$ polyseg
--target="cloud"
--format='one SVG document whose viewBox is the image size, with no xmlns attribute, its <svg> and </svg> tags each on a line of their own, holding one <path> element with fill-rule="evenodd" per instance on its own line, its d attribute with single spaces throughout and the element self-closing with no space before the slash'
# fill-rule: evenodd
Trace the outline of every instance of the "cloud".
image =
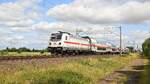
<svg viewBox="0 0 150 84">
<path fill-rule="evenodd" d="M 79 32 L 81 33 L 78 33 L 82 36 L 87 35 L 93 38 L 100 39 L 108 38 L 109 40 L 109 38 L 114 39 L 118 39 L 118 36 L 117 37 L 116 34 L 118 35 L 118 30 L 119 31 L 117 28 L 113 28 L 110 26 L 101 25 L 93 24 L 78 24 L 67 22 L 50 22 L 52 23 L 46 22 L 40 22 L 38 23 L 34 25 L 33 24 L 33 28 L 32 26 L 33 30 L 38 31 L 46 33 L 44 34 L 51 32 L 64 31 L 69 32 L 75 35 L 77 30 Z"/>
<path fill-rule="evenodd" d="M 14 27 L 26 27 L 31 26 L 34 22 L 34 20 L 38 19 L 40 16 L 40 12 L 38 12 L 36 8 L 38 6 L 36 6 L 40 0 L 18 0 L 14 2 L 1 3 L 0 6 L 0 25 L 4 27 L 10 27 L 10 29 Z"/>
<path fill-rule="evenodd" d="M 33 20 L 29 19 L 25 20 L 15 21 L 11 21 L 1 22 L 1 26 L 2 25 L 6 27 L 12 27 L 10 28 L 17 27 L 27 27 L 31 26 L 34 22 Z"/>
<path fill-rule="evenodd" d="M 36 23 L 37 20 L 41 19 L 42 14 L 39 9 L 38 4 L 42 0 L 16 0 L 12 2 L 11 1 L 9 2 L 0 3 L 0 34 L 0 48 L 3 48 L 8 46 L 11 47 L 17 47 L 25 45 L 28 45 L 30 41 L 32 41 L 34 34 L 33 35 L 29 34 L 32 33 L 32 25 Z M 27 35 L 28 33 L 30 36 L 30 37 Z"/>
<path fill-rule="evenodd" d="M 54 32 L 55 31 L 65 31 L 72 32 L 76 30 L 76 28 L 78 28 L 77 24 L 75 27 L 75 24 L 66 22 L 53 22 L 49 23 L 49 22 L 42 21 L 34 25 L 33 26 L 34 31 L 35 30 L 48 31 Z"/>
<path fill-rule="evenodd" d="M 130 32 L 129 36 L 130 35 L 132 37 L 129 37 L 133 40 L 132 41 L 140 42 L 138 43 L 141 44 L 143 43 L 145 39 L 150 38 L 150 31 L 144 30 L 136 30 L 133 32 L 134 31 Z"/>
<path fill-rule="evenodd" d="M 123 23 L 149 23 L 150 21 L 150 1 L 146 0 L 110 0 L 76 0 L 69 4 L 64 4 L 53 7 L 55 8 L 50 8 L 48 12 L 47 13 L 49 16 L 54 18 L 58 20 L 64 21 L 75 22 L 83 22 L 99 24 L 106 24 Z"/>
<path fill-rule="evenodd" d="M 67 22 L 49 22 L 51 23 L 48 22 L 42 21 L 36 24 L 34 24 L 32 28 L 35 30 L 47 31 L 50 30 L 51 32 L 56 31 L 61 31 L 74 32 L 78 29 L 80 29 L 80 31 L 87 32 L 89 28 L 91 30 L 90 33 L 92 33 L 93 31 L 93 33 L 97 30 L 101 30 L 102 27 L 103 26 L 98 25 L 100 26 L 91 24 L 78 24 Z M 101 27 L 100 29 L 99 27 L 100 27 Z"/>
</svg>

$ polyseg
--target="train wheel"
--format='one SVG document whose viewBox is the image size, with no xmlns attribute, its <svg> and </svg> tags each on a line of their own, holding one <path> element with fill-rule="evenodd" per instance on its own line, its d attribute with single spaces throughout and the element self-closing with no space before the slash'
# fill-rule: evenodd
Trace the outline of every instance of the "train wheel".
<svg viewBox="0 0 150 84">
<path fill-rule="evenodd" d="M 57 53 L 51 53 L 52 58 L 53 57 L 57 57 Z"/>
<path fill-rule="evenodd" d="M 79 55 L 79 52 L 77 51 L 74 52 L 76 53 L 74 54 Z"/>
<path fill-rule="evenodd" d="M 74 52 L 71 53 L 73 54 L 71 55 L 76 56 L 76 53 Z"/>
</svg>

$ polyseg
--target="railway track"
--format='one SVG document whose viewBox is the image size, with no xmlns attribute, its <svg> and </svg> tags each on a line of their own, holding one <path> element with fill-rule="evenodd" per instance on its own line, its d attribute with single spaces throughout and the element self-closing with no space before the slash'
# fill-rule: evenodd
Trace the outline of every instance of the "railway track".
<svg viewBox="0 0 150 84">
<path fill-rule="evenodd" d="M 62 56 L 64 57 L 60 56 L 56 56 L 52 57 L 48 56 L 0 56 L 0 61 L 11 61 L 24 60 L 32 60 L 37 59 L 35 60 L 42 59 L 48 59 L 55 60 L 68 59 L 75 59 L 82 58 L 86 58 L 93 57 L 91 58 L 98 57 L 107 58 L 112 57 L 119 56 L 117 55 L 78 55 L 74 56 Z"/>
</svg>

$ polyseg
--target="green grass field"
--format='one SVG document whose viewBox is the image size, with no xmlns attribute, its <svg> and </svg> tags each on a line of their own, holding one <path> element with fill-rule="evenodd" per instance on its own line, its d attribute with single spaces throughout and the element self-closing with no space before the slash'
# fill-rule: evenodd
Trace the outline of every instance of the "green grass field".
<svg viewBox="0 0 150 84">
<path fill-rule="evenodd" d="M 47 52 L 42 53 L 38 52 L 19 52 L 21 53 L 15 52 L 0 52 L 0 56 L 34 56 L 47 55 L 47 56 L 51 54 Z"/>
<path fill-rule="evenodd" d="M 0 73 L 0 84 L 97 84 L 100 80 L 101 79 L 105 77 L 114 71 L 123 67 L 126 65 L 127 65 L 132 61 L 138 58 L 138 55 L 136 54 L 130 54 L 130 55 L 122 57 L 118 56 L 111 58 L 99 58 L 101 57 L 93 58 L 87 58 L 73 59 L 65 61 L 64 61 L 61 63 L 55 63 L 43 62 L 36 63 L 32 62 L 30 65 L 26 63 L 22 64 L 20 63 L 19 62 L 17 66 L 14 67 L 12 65 L 11 68 L 6 68 L 5 66 L 5 69 L 1 68 Z M 7 63 L 2 63 L 5 64 Z M 8 62 L 7 65 L 8 67 Z M 41 65 L 42 67 L 39 66 Z M 41 64 L 42 63 L 42 66 Z M 17 67 L 18 66 L 20 67 Z"/>
</svg>

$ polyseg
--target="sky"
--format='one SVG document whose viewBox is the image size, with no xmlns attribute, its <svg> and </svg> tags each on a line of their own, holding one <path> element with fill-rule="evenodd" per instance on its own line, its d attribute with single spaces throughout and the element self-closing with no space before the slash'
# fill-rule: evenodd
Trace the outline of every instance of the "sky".
<svg viewBox="0 0 150 84">
<path fill-rule="evenodd" d="M 76 30 L 81 30 L 80 35 L 88 35 L 93 38 L 97 39 L 100 42 L 107 42 L 112 43 L 116 45 L 119 45 L 119 31 L 118 27 L 120 26 L 122 27 L 123 37 L 123 44 L 124 46 L 137 45 L 140 47 L 143 42 L 145 39 L 150 37 L 150 1 L 148 0 L 0 0 L 0 49 L 3 49 L 7 47 L 25 47 L 23 46 L 30 48 L 42 49 L 47 47 L 50 36 L 51 33 L 59 31 L 64 31 L 68 32 L 75 33 Z"/>
</svg>

